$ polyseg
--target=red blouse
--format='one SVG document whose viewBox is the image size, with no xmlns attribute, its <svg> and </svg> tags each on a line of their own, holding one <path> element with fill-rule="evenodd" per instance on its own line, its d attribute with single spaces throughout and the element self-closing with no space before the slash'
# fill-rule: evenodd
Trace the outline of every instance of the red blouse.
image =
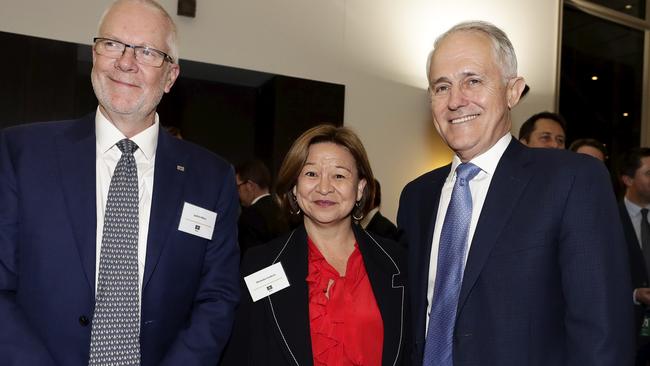
<svg viewBox="0 0 650 366">
<path fill-rule="evenodd" d="M 312 349 L 315 366 L 348 366 L 355 365 L 372 366 L 381 365 L 383 344 L 383 323 L 357 243 L 347 263 L 346 274 L 343 278 L 325 259 L 311 239 L 308 239 L 308 275 L 306 279 L 309 290 L 309 312 Z M 329 282 L 333 281 L 329 291 L 329 300 L 326 295 Z"/>
</svg>

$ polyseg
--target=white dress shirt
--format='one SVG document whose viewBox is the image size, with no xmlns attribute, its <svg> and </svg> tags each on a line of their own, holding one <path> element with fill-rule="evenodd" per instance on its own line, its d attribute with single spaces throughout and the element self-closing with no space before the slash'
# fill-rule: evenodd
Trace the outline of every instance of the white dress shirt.
<svg viewBox="0 0 650 366">
<path fill-rule="evenodd" d="M 477 224 L 491 181 L 500 159 L 505 151 L 511 140 L 512 136 L 508 133 L 500 139 L 487 151 L 471 160 L 470 162 L 480 168 L 481 170 L 469 183 L 472 200 L 472 215 L 468 232 L 468 241 L 464 255 L 464 259 L 463 268 L 466 263 L 472 240 Z M 456 178 L 456 168 L 461 162 L 458 156 L 454 155 L 452 162 L 450 173 L 443 186 L 438 207 L 432 243 L 429 270 L 427 296 L 427 326 L 431 308 L 436 276 L 439 244 L 442 228 Z M 425 328 L 428 333 L 428 326 Z"/>
<path fill-rule="evenodd" d="M 95 119 L 96 143 L 96 211 L 97 216 L 96 237 L 96 256 L 95 287 L 97 288 L 105 209 L 111 178 L 122 153 L 115 144 L 126 137 L 101 113 L 98 107 Z M 146 247 L 152 199 L 155 158 L 159 129 L 159 119 L 156 113 L 154 124 L 130 139 L 139 146 L 134 155 L 137 166 L 139 198 L 138 272 L 139 276 L 139 299 L 141 299 L 146 253 Z"/>
<path fill-rule="evenodd" d="M 626 196 L 624 199 L 624 204 L 626 208 L 630 218 L 635 231 L 636 236 L 638 240 L 639 246 L 642 247 L 641 236 L 641 220 L 642 216 L 641 213 L 641 209 L 648 207 L 641 207 L 629 201 Z"/>
</svg>

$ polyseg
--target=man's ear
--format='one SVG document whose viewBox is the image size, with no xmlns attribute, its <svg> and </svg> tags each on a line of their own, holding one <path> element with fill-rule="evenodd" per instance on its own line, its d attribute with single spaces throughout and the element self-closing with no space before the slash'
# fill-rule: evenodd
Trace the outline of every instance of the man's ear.
<svg viewBox="0 0 650 366">
<path fill-rule="evenodd" d="M 510 110 L 515 107 L 518 103 L 521 97 L 521 95 L 526 85 L 525 81 L 523 77 L 516 77 L 509 80 L 507 84 L 507 89 L 506 94 L 507 92 L 508 106 Z"/>
<path fill-rule="evenodd" d="M 629 187 L 633 185 L 634 178 L 633 180 L 633 178 L 626 175 L 621 175 L 621 180 L 626 187 Z"/>
<path fill-rule="evenodd" d="M 168 71 L 167 79 L 165 83 L 164 90 L 165 93 L 169 93 L 169 92 L 174 84 L 179 75 L 180 71 L 180 66 L 176 63 L 172 64 L 170 64 L 170 68 Z"/>
</svg>

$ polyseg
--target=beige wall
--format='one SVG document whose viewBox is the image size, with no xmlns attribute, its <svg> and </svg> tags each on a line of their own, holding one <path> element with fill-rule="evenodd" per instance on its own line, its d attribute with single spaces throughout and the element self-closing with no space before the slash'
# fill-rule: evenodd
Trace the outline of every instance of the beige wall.
<svg viewBox="0 0 650 366">
<path fill-rule="evenodd" d="M 373 168 L 383 187 L 383 210 L 390 219 L 395 217 L 400 192 L 404 184 L 427 170 L 447 163 L 452 155 L 438 137 L 431 123 L 426 93 L 425 58 L 436 36 L 457 22 L 470 19 L 483 19 L 497 24 L 509 34 L 519 57 L 519 73 L 525 77 L 532 90 L 523 103 L 514 110 L 514 133 L 529 114 L 554 107 L 559 13 L 559 0 L 544 1 L 534 0 L 402 0 L 197 0 L 197 18 L 174 17 L 179 25 L 182 58 L 344 84 L 346 88 L 345 123 L 360 134 L 369 153 Z M 89 44 L 96 31 L 96 22 L 109 0 L 22 0 L 3 1 L 0 7 L 0 30 L 55 39 Z M 175 14 L 176 0 L 161 0 L 161 4 Z M 8 51 L 4 57 L 21 57 Z"/>
</svg>

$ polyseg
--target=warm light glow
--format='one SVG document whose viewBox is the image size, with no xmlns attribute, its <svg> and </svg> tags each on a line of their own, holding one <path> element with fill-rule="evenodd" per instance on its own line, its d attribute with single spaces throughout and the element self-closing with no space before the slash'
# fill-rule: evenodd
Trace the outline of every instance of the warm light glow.
<svg viewBox="0 0 650 366">
<path fill-rule="evenodd" d="M 595 81 L 598 80 L 598 76 L 595 76 L 595 75 L 591 77 L 591 80 Z"/>
<path fill-rule="evenodd" d="M 630 115 L 626 112 L 624 112 L 623 115 L 623 117 L 627 117 Z"/>
<path fill-rule="evenodd" d="M 629 9 L 628 10 L 632 8 L 632 5 L 628 4 L 626 6 L 625 4 L 625 9 Z"/>
</svg>

